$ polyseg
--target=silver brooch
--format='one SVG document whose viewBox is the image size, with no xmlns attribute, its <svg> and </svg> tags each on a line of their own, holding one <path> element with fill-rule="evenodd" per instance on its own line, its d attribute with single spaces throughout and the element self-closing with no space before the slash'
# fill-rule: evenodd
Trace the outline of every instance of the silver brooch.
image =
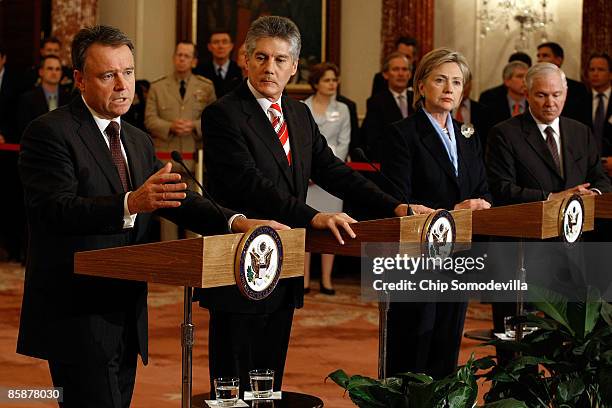
<svg viewBox="0 0 612 408">
<path fill-rule="evenodd" d="M 470 123 L 466 124 L 462 124 L 461 128 L 461 132 L 464 137 L 468 139 L 474 134 L 474 128 L 472 124 Z"/>
</svg>

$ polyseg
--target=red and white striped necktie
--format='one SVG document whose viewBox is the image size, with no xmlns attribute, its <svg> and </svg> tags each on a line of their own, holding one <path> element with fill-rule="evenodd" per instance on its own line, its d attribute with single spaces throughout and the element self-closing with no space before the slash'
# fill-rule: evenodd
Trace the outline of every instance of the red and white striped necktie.
<svg viewBox="0 0 612 408">
<path fill-rule="evenodd" d="M 286 123 L 283 119 L 282 111 L 279 105 L 275 103 L 273 103 L 268 110 L 271 117 L 271 122 L 273 127 L 279 138 L 281 144 L 285 152 L 289 165 L 291 165 L 291 155 L 289 139 L 288 131 Z"/>
</svg>

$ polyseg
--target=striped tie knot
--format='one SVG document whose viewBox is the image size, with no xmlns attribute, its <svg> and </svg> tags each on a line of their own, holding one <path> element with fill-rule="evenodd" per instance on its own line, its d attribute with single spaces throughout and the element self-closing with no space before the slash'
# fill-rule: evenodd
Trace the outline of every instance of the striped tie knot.
<svg viewBox="0 0 612 408">
<path fill-rule="evenodd" d="M 285 121 L 283 120 L 282 111 L 280 107 L 277 103 L 273 103 L 268 110 L 271 117 L 271 122 L 274 129 L 277 135 L 282 146 L 288 161 L 288 164 L 291 165 L 291 156 L 289 138 L 287 126 Z"/>
</svg>

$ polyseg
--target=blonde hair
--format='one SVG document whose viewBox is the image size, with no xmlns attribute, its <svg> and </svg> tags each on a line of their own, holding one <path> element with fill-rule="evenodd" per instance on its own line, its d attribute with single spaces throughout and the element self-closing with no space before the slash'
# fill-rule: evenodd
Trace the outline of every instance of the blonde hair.
<svg viewBox="0 0 612 408">
<path fill-rule="evenodd" d="M 463 76 L 463 86 L 471 76 L 469 67 L 465 58 L 461 53 L 447 48 L 443 47 L 432 50 L 422 58 L 417 67 L 414 77 L 414 90 L 413 107 L 417 109 L 424 96 L 420 93 L 419 84 L 426 80 L 434 69 L 443 64 L 451 62 L 457 64 Z"/>
</svg>

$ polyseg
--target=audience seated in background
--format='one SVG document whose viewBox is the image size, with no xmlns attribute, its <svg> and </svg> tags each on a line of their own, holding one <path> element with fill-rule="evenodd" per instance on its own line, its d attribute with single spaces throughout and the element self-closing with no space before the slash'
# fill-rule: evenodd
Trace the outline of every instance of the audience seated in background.
<svg viewBox="0 0 612 408">
<path fill-rule="evenodd" d="M 243 76 L 240 66 L 234 61 L 230 57 L 234 45 L 229 32 L 225 30 L 214 31 L 210 34 L 207 46 L 212 55 L 212 59 L 201 63 L 195 68 L 194 73 L 201 75 L 211 80 L 214 85 L 216 97 L 220 98 L 227 93 L 235 88 L 241 83 Z"/>
<path fill-rule="evenodd" d="M 610 57 L 607 53 L 594 53 L 589 57 L 587 74 L 592 96 L 592 126 L 595 137 L 601 150 L 601 156 L 612 156 L 612 104 L 610 104 L 612 75 L 612 61 Z"/>
<path fill-rule="evenodd" d="M 561 116 L 572 118 L 590 127 L 592 122 L 590 112 L 591 98 L 585 85 L 580 82 L 567 78 L 567 95 L 565 104 Z M 561 68 L 564 60 L 564 50 L 558 43 L 552 42 L 546 42 L 537 46 L 537 58 L 538 62 L 549 62 Z"/>
</svg>

